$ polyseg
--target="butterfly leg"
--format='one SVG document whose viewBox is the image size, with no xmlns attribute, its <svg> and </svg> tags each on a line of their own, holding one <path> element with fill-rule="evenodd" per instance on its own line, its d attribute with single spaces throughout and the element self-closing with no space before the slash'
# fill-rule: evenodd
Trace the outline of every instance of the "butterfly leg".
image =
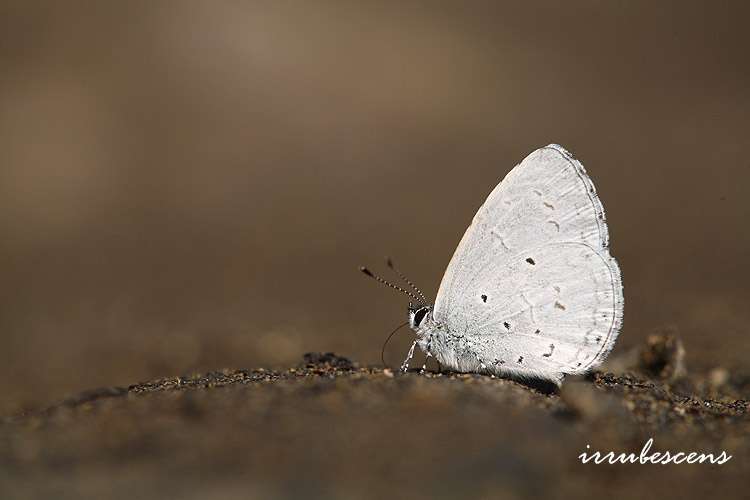
<svg viewBox="0 0 750 500">
<path fill-rule="evenodd" d="M 401 367 L 401 371 L 405 373 L 408 369 L 410 360 L 413 358 L 415 348 L 417 344 L 417 340 L 415 340 L 411 346 L 408 353 L 406 358 L 402 364 Z"/>
<path fill-rule="evenodd" d="M 425 354 L 425 357 L 423 365 L 420 371 L 420 374 L 424 374 L 424 373 L 426 370 L 426 366 L 429 358 L 433 356 L 432 355 L 429 351 Z"/>
<path fill-rule="evenodd" d="M 424 374 L 426 370 L 426 366 L 428 361 L 430 357 L 434 357 L 433 356 L 431 352 L 431 344 L 433 339 L 433 335 L 430 335 L 427 341 L 426 347 L 425 350 L 425 357 L 423 365 L 421 369 L 420 374 Z"/>
</svg>

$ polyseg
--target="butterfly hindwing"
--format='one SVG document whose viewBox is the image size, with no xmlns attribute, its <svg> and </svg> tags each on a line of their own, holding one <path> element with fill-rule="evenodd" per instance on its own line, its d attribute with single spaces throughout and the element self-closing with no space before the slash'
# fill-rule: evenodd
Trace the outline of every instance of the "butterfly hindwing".
<svg viewBox="0 0 750 500">
<path fill-rule="evenodd" d="M 551 145 L 533 152 L 510 172 L 488 197 L 464 235 L 449 265 L 439 289 L 434 312 L 434 320 L 450 332 L 464 332 L 473 347 L 476 360 L 457 358 L 456 363 L 494 365 L 497 372 L 512 372 L 536 375 L 583 372 L 602 361 L 613 345 L 622 321 L 623 297 L 619 267 L 608 251 L 608 232 L 601 203 L 583 166 L 559 146 Z"/>
</svg>

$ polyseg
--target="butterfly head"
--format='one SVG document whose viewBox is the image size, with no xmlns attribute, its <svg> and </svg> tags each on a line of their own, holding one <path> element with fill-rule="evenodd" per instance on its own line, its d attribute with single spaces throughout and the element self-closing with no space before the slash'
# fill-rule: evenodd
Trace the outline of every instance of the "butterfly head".
<svg viewBox="0 0 750 500">
<path fill-rule="evenodd" d="M 419 304 L 417 306 L 410 303 L 408 310 L 409 325 L 415 331 L 419 330 L 422 325 L 426 324 L 429 319 L 431 319 L 431 306 Z"/>
</svg>

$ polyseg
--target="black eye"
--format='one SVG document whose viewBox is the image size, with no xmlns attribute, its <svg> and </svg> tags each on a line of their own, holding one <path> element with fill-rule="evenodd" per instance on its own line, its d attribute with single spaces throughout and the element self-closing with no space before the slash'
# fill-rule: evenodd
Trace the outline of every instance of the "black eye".
<svg viewBox="0 0 750 500">
<path fill-rule="evenodd" d="M 415 312 L 414 320 L 414 324 L 417 328 L 418 327 L 426 315 L 429 309 L 425 308 L 421 308 Z"/>
</svg>

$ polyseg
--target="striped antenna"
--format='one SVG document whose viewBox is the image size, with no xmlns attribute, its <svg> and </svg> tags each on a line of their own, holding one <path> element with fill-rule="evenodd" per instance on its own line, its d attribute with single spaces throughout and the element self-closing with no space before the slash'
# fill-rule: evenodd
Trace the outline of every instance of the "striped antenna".
<svg viewBox="0 0 750 500">
<path fill-rule="evenodd" d="M 395 267 L 390 257 L 387 257 L 387 264 L 390 269 L 400 278 L 412 288 L 421 298 L 420 302 L 424 305 L 429 305 L 429 303 L 425 296 L 419 288 L 411 281 L 397 269 Z"/>
<path fill-rule="evenodd" d="M 374 274 L 367 268 L 361 265 L 360 271 L 366 275 L 374 279 L 380 283 L 385 285 L 402 293 L 408 296 L 418 302 L 420 302 L 420 299 L 412 293 L 405 289 L 386 280 L 381 277 Z"/>
</svg>

